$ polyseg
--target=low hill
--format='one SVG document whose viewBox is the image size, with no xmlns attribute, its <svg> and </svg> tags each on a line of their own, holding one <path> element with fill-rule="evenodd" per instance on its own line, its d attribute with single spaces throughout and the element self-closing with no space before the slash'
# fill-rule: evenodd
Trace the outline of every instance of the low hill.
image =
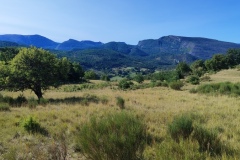
<svg viewBox="0 0 240 160">
<path fill-rule="evenodd" d="M 69 39 L 69 40 L 59 44 L 55 49 L 57 50 L 61 50 L 68 51 L 75 49 L 84 49 L 93 48 L 97 48 L 103 45 L 102 44 L 101 42 L 85 41 L 78 41 L 73 39 Z"/>
</svg>

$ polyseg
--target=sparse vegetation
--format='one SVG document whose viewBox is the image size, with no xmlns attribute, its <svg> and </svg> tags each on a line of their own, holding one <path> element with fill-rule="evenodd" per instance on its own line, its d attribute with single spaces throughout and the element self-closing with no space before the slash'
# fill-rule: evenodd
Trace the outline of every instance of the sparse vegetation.
<svg viewBox="0 0 240 160">
<path fill-rule="evenodd" d="M 182 115 L 178 117 L 175 117 L 175 118 L 172 123 L 168 125 L 168 130 L 172 138 L 178 142 L 181 138 L 185 139 L 189 137 L 193 130 L 193 122 L 190 116 L 188 115 Z"/>
<path fill-rule="evenodd" d="M 122 97 L 118 96 L 117 98 L 116 96 L 116 100 L 117 102 L 116 103 L 119 108 L 121 109 L 125 109 L 125 101 Z"/>
<path fill-rule="evenodd" d="M 184 85 L 182 81 L 174 81 L 176 82 L 171 82 L 169 85 L 171 89 L 177 90 L 181 90 L 181 89 Z"/>
<path fill-rule="evenodd" d="M 113 159 L 120 160 L 127 159 L 136 160 L 142 158 L 142 154 L 145 146 L 145 142 L 146 130 L 144 124 L 134 116 L 125 112 L 115 113 L 116 114 L 106 115 L 104 118 L 98 119 L 95 117 L 91 118 L 90 122 L 84 125 L 80 131 L 77 139 L 80 147 L 85 156 L 89 159 L 95 160 L 96 159 Z"/>
<path fill-rule="evenodd" d="M 144 76 L 144 83 L 134 83 L 129 80 L 103 82 L 98 80 L 83 84 L 83 78 L 76 76 L 79 68 L 76 63 L 74 74 L 70 76 L 75 84 L 66 84 L 58 88 L 51 87 L 43 93 L 45 99 L 39 98 L 30 89 L 23 92 L 11 92 L 7 90 L 1 90 L 0 99 L 0 159 L 54 159 L 85 159 L 84 155 L 88 158 L 96 159 L 95 156 L 112 159 L 200 159 L 208 159 L 212 160 L 219 159 L 239 159 L 240 155 L 239 132 L 239 124 L 240 118 L 239 105 L 240 86 L 239 82 L 240 72 L 236 69 L 230 69 L 217 72 L 204 69 L 205 62 L 200 61 L 190 66 L 191 72 L 182 72 L 185 78 L 188 74 L 195 76 L 200 76 L 201 85 L 195 85 L 193 90 L 191 84 L 182 85 L 187 79 L 179 80 L 179 76 L 176 70 L 162 71 Z M 1 64 L 9 63 L 14 56 L 10 55 Z M 5 81 L 4 75 L 0 74 L 0 83 Z M 131 72 L 122 71 L 121 76 Z M 238 56 L 231 55 L 236 61 Z M 136 74 L 131 73 L 130 79 Z M 179 93 L 173 89 L 182 90 Z M 136 70 L 136 68 L 129 68 L 129 70 Z M 5 69 L 0 67 L 0 72 Z M 190 94 L 192 93 L 204 93 L 202 94 Z M 189 80 L 193 82 L 197 79 Z M 221 60 L 225 58 L 220 56 Z M 127 109 L 123 110 L 127 105 Z"/>
</svg>

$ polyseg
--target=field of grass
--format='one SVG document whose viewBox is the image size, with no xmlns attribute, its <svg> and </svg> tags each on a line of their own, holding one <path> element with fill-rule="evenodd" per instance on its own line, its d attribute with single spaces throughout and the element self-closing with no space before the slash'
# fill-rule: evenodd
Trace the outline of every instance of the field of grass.
<svg viewBox="0 0 240 160">
<path fill-rule="evenodd" d="M 217 96 L 213 96 L 198 94 L 191 94 L 188 89 L 192 86 L 188 86 L 181 91 L 177 91 L 164 87 L 159 87 L 143 89 L 122 91 L 113 87 L 109 87 L 98 89 L 86 89 L 74 92 L 66 92 L 62 89 L 52 89 L 45 92 L 44 99 L 51 99 L 55 100 L 44 105 L 38 105 L 34 110 L 27 107 L 14 108 L 10 108 L 10 111 L 0 111 L 0 124 L 1 128 L 0 137 L 0 159 L 53 159 L 57 157 L 69 159 L 86 159 L 80 151 L 76 150 L 76 136 L 82 125 L 86 123 L 94 115 L 102 117 L 108 113 L 121 112 L 121 110 L 116 104 L 116 97 L 121 96 L 125 101 L 125 110 L 138 116 L 147 127 L 147 133 L 152 137 L 151 142 L 146 147 L 144 151 L 144 159 L 148 160 L 155 159 L 240 159 L 240 97 Z M 225 154 L 212 156 L 207 152 L 199 152 L 199 146 L 195 140 L 182 140 L 178 143 L 172 140 L 168 132 L 168 125 L 173 121 L 175 117 L 184 114 L 191 115 L 193 122 L 193 126 L 200 125 L 210 130 L 213 129 L 217 131 L 219 140 L 225 145 L 230 147 L 234 152 L 230 155 Z M 21 124 L 26 117 L 33 116 L 48 133 L 47 135 L 41 134 L 30 134 L 24 130 Z M 237 82 L 240 77 L 240 71 L 234 70 L 222 71 L 216 74 L 210 75 L 211 79 L 210 83 L 226 81 Z M 8 96 L 17 97 L 20 93 L 0 91 L 3 96 Z M 34 97 L 34 94 L 26 90 L 23 94 L 26 98 Z"/>
</svg>

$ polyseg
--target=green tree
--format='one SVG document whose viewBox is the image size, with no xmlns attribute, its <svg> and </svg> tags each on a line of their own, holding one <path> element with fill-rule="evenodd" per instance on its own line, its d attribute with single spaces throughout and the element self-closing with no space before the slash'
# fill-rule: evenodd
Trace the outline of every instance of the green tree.
<svg viewBox="0 0 240 160">
<path fill-rule="evenodd" d="M 229 61 L 229 67 L 234 67 L 232 66 L 239 65 L 240 63 L 240 49 L 230 49 L 228 50 L 226 55 Z"/>
<path fill-rule="evenodd" d="M 203 60 L 197 60 L 193 62 L 190 67 L 194 75 L 196 75 L 200 77 L 201 76 L 206 72 L 206 67 Z"/>
<path fill-rule="evenodd" d="M 126 89 L 130 88 L 133 84 L 132 82 L 127 80 L 128 79 L 123 79 L 119 81 L 118 86 L 119 88 L 123 90 Z"/>
<path fill-rule="evenodd" d="M 61 84 L 61 80 L 65 78 L 67 73 L 69 72 L 69 66 L 67 61 L 65 58 L 61 59 L 57 59 L 54 55 L 47 51 L 42 49 L 35 48 L 34 46 L 30 48 L 22 48 L 18 54 L 10 61 L 10 71 L 7 78 L 7 89 L 14 91 L 22 91 L 28 89 L 32 90 L 37 96 L 39 100 L 43 97 L 43 90 L 47 89 L 51 86 L 57 87 Z"/>
<path fill-rule="evenodd" d="M 0 61 L 3 61 L 7 63 L 10 61 L 18 54 L 19 50 L 18 48 L 0 48 Z"/>
<path fill-rule="evenodd" d="M 106 74 L 102 74 L 104 75 L 101 75 L 100 79 L 104 81 L 110 81 L 110 79 L 108 75 Z"/>
<path fill-rule="evenodd" d="M 9 71 L 9 66 L 5 63 L 7 62 L 1 61 L 0 62 L 0 90 L 3 90 L 7 88 L 7 84 Z"/>
<path fill-rule="evenodd" d="M 93 80 L 97 79 L 97 75 L 94 71 L 90 70 L 91 71 L 86 71 L 84 74 L 84 78 L 87 79 Z"/>
<path fill-rule="evenodd" d="M 75 62 L 71 63 L 70 64 L 70 69 L 68 75 L 68 81 L 71 82 L 77 82 L 82 81 L 82 80 L 84 76 L 84 71 L 80 65 L 79 63 Z"/>
<path fill-rule="evenodd" d="M 191 69 L 188 64 L 184 62 L 181 62 L 177 65 L 176 70 L 179 76 L 179 78 L 183 78 L 188 75 L 190 74 L 191 70 Z"/>
<path fill-rule="evenodd" d="M 134 78 L 135 81 L 139 83 L 141 83 L 145 80 L 144 79 L 143 75 L 139 74 L 137 74 Z"/>
<path fill-rule="evenodd" d="M 219 54 L 215 54 L 210 60 L 206 60 L 205 63 L 205 65 L 208 71 L 218 71 L 222 69 L 228 69 L 229 67 L 229 60 L 226 55 Z"/>
</svg>

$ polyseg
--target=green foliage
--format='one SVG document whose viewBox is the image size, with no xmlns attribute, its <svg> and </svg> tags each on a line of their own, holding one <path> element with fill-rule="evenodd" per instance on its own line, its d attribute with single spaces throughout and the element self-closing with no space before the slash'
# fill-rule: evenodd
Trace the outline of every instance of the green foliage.
<svg viewBox="0 0 240 160">
<path fill-rule="evenodd" d="M 199 77 L 195 75 L 192 75 L 187 78 L 187 82 L 190 83 L 194 85 L 196 85 L 200 83 L 200 81 Z"/>
<path fill-rule="evenodd" d="M 42 98 L 42 90 L 47 90 L 51 85 L 56 87 L 61 84 L 61 80 L 65 77 L 69 70 L 68 61 L 64 58 L 60 60 L 55 57 L 54 55 L 47 51 L 42 49 L 38 49 L 34 47 L 29 48 L 21 48 L 19 52 L 10 62 L 10 72 L 8 73 L 7 80 L 5 85 L 7 89 L 14 91 L 24 91 L 22 90 L 30 89 L 37 95 L 38 99 Z"/>
<path fill-rule="evenodd" d="M 189 75 L 191 73 L 191 69 L 188 64 L 184 62 L 181 62 L 177 65 L 176 70 L 177 74 L 178 72 L 179 78 L 184 78 L 184 77 Z"/>
<path fill-rule="evenodd" d="M 199 125 L 194 128 L 193 138 L 196 139 L 199 145 L 199 151 L 202 152 L 207 152 L 211 155 L 213 156 L 217 155 L 221 155 L 224 153 L 226 153 L 228 155 L 229 155 L 233 154 L 233 150 L 228 146 L 227 145 L 222 143 L 220 139 L 220 137 L 217 131 L 213 129 L 207 129 Z"/>
<path fill-rule="evenodd" d="M 31 116 L 28 117 L 24 119 L 20 122 L 21 125 L 25 130 L 26 131 L 30 134 L 34 134 L 39 133 L 46 136 L 48 135 L 48 131 L 45 128 L 41 127 L 40 123 L 34 118 Z"/>
<path fill-rule="evenodd" d="M 23 106 L 27 104 L 27 100 L 21 93 L 14 101 L 14 106 L 19 107 Z"/>
<path fill-rule="evenodd" d="M 232 67 L 240 64 L 240 49 L 229 49 L 227 52 L 226 57 L 227 55 L 227 59 L 229 63 L 229 67 Z"/>
<path fill-rule="evenodd" d="M 101 119 L 97 119 L 96 117 L 91 118 L 90 122 L 83 125 L 78 136 L 77 143 L 84 154 L 87 158 L 93 160 L 98 159 L 102 160 L 107 159 L 123 160 L 124 159 L 134 160 L 142 158 L 142 153 L 144 149 L 145 145 L 146 129 L 145 125 L 138 119 L 134 116 L 128 113 L 124 112 L 119 112 L 121 113 L 116 113 L 107 115 Z"/>
<path fill-rule="evenodd" d="M 100 76 L 100 79 L 104 81 L 110 81 L 110 79 L 108 75 L 104 74 Z"/>
<path fill-rule="evenodd" d="M 125 101 L 122 97 L 118 96 L 117 98 L 116 96 L 117 103 L 116 101 L 117 106 L 121 109 L 124 109 L 125 107 Z"/>
<path fill-rule="evenodd" d="M 205 63 L 205 65 L 208 71 L 218 71 L 222 69 L 228 69 L 229 67 L 229 63 L 228 59 L 225 55 L 219 54 L 215 54 L 210 60 L 206 60 Z"/>
<path fill-rule="evenodd" d="M 199 152 L 198 143 L 197 145 L 194 141 L 188 140 L 186 140 L 180 139 L 179 143 L 171 139 L 167 139 L 165 140 L 157 146 L 156 152 L 156 156 L 154 157 L 149 158 L 149 159 L 164 160 L 205 160 L 207 156 L 206 155 L 205 153 Z"/>
<path fill-rule="evenodd" d="M 10 109 L 9 104 L 5 103 L 1 103 L 0 101 L 0 111 L 10 111 Z"/>
<path fill-rule="evenodd" d="M 135 81 L 139 83 L 141 83 L 145 80 L 144 79 L 143 75 L 139 74 L 137 74 L 134 78 Z"/>
<path fill-rule="evenodd" d="M 112 83 L 105 82 L 103 83 L 93 84 L 89 83 L 85 83 L 77 85 L 67 85 L 63 87 L 64 92 L 75 92 L 80 91 L 86 89 L 86 90 L 97 89 L 101 89 L 106 88 L 112 85 L 110 84 Z"/>
<path fill-rule="evenodd" d="M 83 81 L 84 74 L 84 70 L 82 68 L 79 63 L 73 62 L 75 63 L 70 63 L 70 69 L 68 73 L 68 82 L 72 83 L 75 82 L 79 82 Z"/>
<path fill-rule="evenodd" d="M 122 90 L 130 88 L 133 84 L 132 82 L 127 80 L 128 79 L 123 79 L 119 81 L 118 85 L 119 89 L 123 89 Z"/>
<path fill-rule="evenodd" d="M 40 105 L 45 106 L 48 104 L 48 100 L 43 98 L 40 98 L 39 103 Z"/>
<path fill-rule="evenodd" d="M 180 115 L 182 116 L 175 117 L 172 123 L 168 125 L 168 131 L 173 139 L 177 141 L 178 143 L 180 139 L 181 138 L 186 139 L 187 137 L 188 139 L 193 130 L 193 122 L 190 116 L 188 115 Z"/>
<path fill-rule="evenodd" d="M 237 96 L 235 95 L 239 96 L 240 94 L 240 83 L 234 83 L 236 84 L 229 82 L 223 82 L 221 83 L 217 83 L 207 84 L 201 85 L 196 89 L 198 93 L 206 94 L 221 95 L 230 95 Z"/>
<path fill-rule="evenodd" d="M 21 122 L 22 128 L 23 126 L 25 130 L 30 134 L 32 134 L 40 132 L 41 128 L 40 123 L 39 125 L 39 121 L 38 123 L 34 118 L 30 116 L 31 117 L 29 117 L 25 119 Z"/>
<path fill-rule="evenodd" d="M 182 81 L 174 81 L 176 82 L 171 82 L 169 85 L 171 89 L 177 90 L 181 90 L 181 89 L 184 85 Z"/>
<path fill-rule="evenodd" d="M 153 81 L 165 81 L 170 82 L 179 80 L 179 76 L 177 72 L 175 71 L 160 71 L 162 72 L 154 73 L 151 75 L 150 74 L 150 79 Z"/>
<path fill-rule="evenodd" d="M 88 71 L 87 70 L 84 74 L 84 78 L 90 80 L 96 80 L 97 78 L 97 74 L 92 70 Z"/>
<path fill-rule="evenodd" d="M 0 48 L 0 61 L 2 61 L 8 64 L 10 60 L 11 61 L 19 52 L 19 49 L 17 48 Z"/>
<path fill-rule="evenodd" d="M 201 77 L 206 71 L 206 67 L 203 60 L 197 60 L 193 62 L 190 67 L 192 71 L 193 75 L 195 75 Z"/>
</svg>

